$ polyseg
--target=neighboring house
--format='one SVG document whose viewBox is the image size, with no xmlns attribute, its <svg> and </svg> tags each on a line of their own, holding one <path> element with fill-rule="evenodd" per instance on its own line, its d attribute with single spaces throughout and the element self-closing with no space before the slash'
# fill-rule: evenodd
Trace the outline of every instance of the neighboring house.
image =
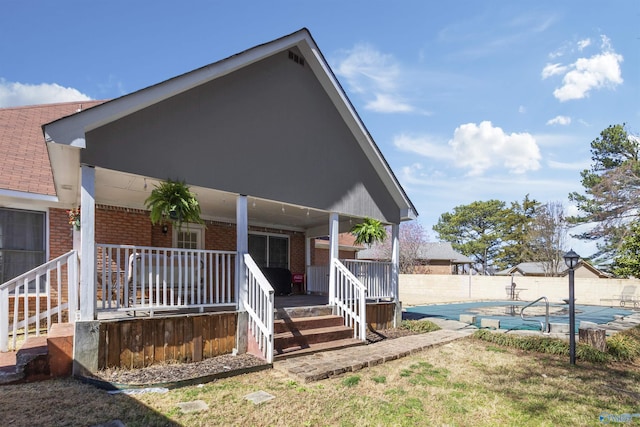
<svg viewBox="0 0 640 427">
<path fill-rule="evenodd" d="M 465 274 L 465 266 L 471 265 L 473 261 L 468 257 L 454 250 L 449 242 L 427 242 L 419 248 L 418 255 L 420 262 L 416 269 L 416 273 L 429 274 Z"/>
<path fill-rule="evenodd" d="M 338 257 L 341 259 L 357 259 L 357 254 L 359 251 L 366 250 L 364 246 L 355 244 L 355 237 L 350 233 L 340 233 L 338 237 L 339 239 L 339 252 Z M 327 235 L 326 237 L 315 238 L 314 243 L 315 250 L 312 255 L 312 265 L 323 265 L 328 264 L 329 256 L 329 239 Z"/>
<path fill-rule="evenodd" d="M 116 350 L 103 348 L 109 331 L 102 316 L 142 312 L 152 315 L 165 310 L 230 311 L 234 318 L 225 323 L 232 347 L 259 351 L 270 361 L 273 345 L 273 299 L 258 267 L 304 272 L 312 263 L 317 238 L 328 236 L 326 258 L 314 260 L 329 264 L 329 302 L 361 341 L 366 338 L 365 312 L 348 305 L 365 296 L 364 288 L 339 261 L 341 245 L 339 234 L 367 216 L 392 226 L 391 238 L 397 242 L 400 222 L 416 218 L 417 213 L 308 32 L 304 29 L 168 80 L 112 100 L 0 109 L 0 237 L 4 273 L 0 273 L 0 308 L 23 310 L 5 299 L 26 283 L 52 287 L 53 304 L 60 303 L 61 317 L 76 323 L 76 343 L 81 342 L 82 368 L 90 370 L 117 362 Z M 205 225 L 190 224 L 178 229 L 151 224 L 144 202 L 155 185 L 165 179 L 184 180 L 197 195 Z M 398 315 L 397 276 L 384 276 L 384 286 L 375 292 L 395 303 L 394 317 Z M 66 212 L 79 207 L 81 220 L 80 231 L 72 231 Z M 7 348 L 7 319 L 0 315 L 0 350 Z M 10 277 L 60 256 L 20 279 L 7 282 Z M 74 265 L 79 256 L 79 271 Z"/>
<path fill-rule="evenodd" d="M 472 260 L 466 256 L 461 254 L 454 250 L 449 242 L 426 242 L 418 248 L 414 270 L 415 274 L 465 274 L 465 265 L 471 264 Z M 358 252 L 357 257 L 361 260 L 367 260 L 388 261 L 389 258 L 383 259 L 379 257 L 379 250 L 373 248 L 369 248 Z"/>
<path fill-rule="evenodd" d="M 555 277 L 568 275 L 568 269 L 563 261 L 559 266 L 559 271 L 556 273 L 550 273 L 548 268 L 543 262 L 525 262 L 496 273 L 496 275 L 503 276 L 557 276 Z M 587 262 L 581 260 L 574 270 L 576 278 L 608 278 L 609 275 L 597 269 Z"/>
</svg>

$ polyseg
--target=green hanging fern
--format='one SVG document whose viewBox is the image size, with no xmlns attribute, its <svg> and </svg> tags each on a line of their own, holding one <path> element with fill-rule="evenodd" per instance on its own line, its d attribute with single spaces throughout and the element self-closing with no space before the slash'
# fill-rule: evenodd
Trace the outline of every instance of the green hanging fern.
<svg viewBox="0 0 640 427">
<path fill-rule="evenodd" d="M 145 205 L 150 211 L 150 217 L 152 224 L 163 223 L 168 219 L 180 228 L 183 222 L 203 224 L 203 220 L 200 218 L 201 210 L 200 206 L 195 196 L 184 182 L 178 181 L 167 180 L 152 190 L 151 194 L 145 201 Z"/>
<path fill-rule="evenodd" d="M 380 221 L 366 217 L 362 222 L 355 225 L 350 230 L 351 234 L 356 237 L 355 242 L 357 244 L 365 244 L 369 246 L 374 243 L 378 242 L 382 242 L 386 239 L 387 235 L 385 227 Z"/>
</svg>

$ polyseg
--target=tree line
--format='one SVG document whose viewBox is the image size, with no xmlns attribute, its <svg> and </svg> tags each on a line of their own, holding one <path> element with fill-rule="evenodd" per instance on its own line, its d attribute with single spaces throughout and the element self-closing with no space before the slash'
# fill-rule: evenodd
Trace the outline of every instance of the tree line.
<svg viewBox="0 0 640 427">
<path fill-rule="evenodd" d="M 590 256 L 592 260 L 619 277 L 640 277 L 640 211 L 638 207 L 640 192 L 640 163 L 639 158 L 640 138 L 628 132 L 624 123 L 607 127 L 591 143 L 591 167 L 581 172 L 582 193 L 574 192 L 568 198 L 578 207 L 578 216 L 567 217 L 561 202 L 548 202 L 544 204 L 525 195 L 522 201 L 505 202 L 498 200 L 478 201 L 456 207 L 450 212 L 443 213 L 433 228 L 441 240 L 451 242 L 454 249 L 473 259 L 475 269 L 482 273 L 497 271 L 525 262 L 536 262 L 542 265 L 546 274 L 553 275 L 562 270 L 563 260 L 569 229 L 577 224 L 589 224 L 587 231 L 573 237 L 597 242 L 598 252 Z"/>
</svg>

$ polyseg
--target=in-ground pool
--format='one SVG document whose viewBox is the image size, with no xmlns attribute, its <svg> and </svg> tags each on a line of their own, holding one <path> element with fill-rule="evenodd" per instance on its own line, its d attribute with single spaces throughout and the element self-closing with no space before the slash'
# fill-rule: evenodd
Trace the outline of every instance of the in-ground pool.
<svg viewBox="0 0 640 427">
<path fill-rule="evenodd" d="M 520 316 L 520 310 L 530 302 L 524 301 L 484 301 L 482 302 L 456 303 L 418 306 L 406 308 L 407 318 L 425 318 L 434 317 L 452 320 L 459 320 L 461 314 L 467 314 L 476 316 L 476 326 L 480 326 L 480 319 L 495 319 L 500 320 L 500 328 L 511 330 L 540 330 L 540 322 L 544 323 L 546 307 L 543 300 L 525 310 L 525 318 L 535 321 L 523 322 Z M 633 311 L 621 308 L 585 305 L 575 305 L 576 332 L 578 329 L 581 321 L 586 321 L 601 324 L 614 320 L 614 315 L 629 316 Z M 556 304 L 550 303 L 549 310 L 549 322 L 569 324 L 569 315 L 568 304 Z"/>
</svg>

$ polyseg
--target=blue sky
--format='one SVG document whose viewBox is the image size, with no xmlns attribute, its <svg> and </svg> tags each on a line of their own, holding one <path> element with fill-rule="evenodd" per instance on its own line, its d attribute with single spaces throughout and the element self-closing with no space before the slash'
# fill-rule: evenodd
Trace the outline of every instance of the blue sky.
<svg viewBox="0 0 640 427">
<path fill-rule="evenodd" d="M 562 201 L 570 213 L 575 212 L 566 199 L 569 192 L 581 190 L 579 172 L 590 165 L 589 143 L 608 125 L 625 122 L 632 133 L 640 134 L 640 4 L 637 0 L 591 1 L 372 1 L 171 1 L 5 1 L 0 19 L 0 107 L 85 99 L 114 98 L 224 58 L 305 27 L 309 29 L 389 163 L 420 213 L 420 221 L 430 232 L 431 241 L 438 237 L 430 231 L 440 214 L 477 200 L 521 201 L 526 194 L 540 202 Z"/>
</svg>

